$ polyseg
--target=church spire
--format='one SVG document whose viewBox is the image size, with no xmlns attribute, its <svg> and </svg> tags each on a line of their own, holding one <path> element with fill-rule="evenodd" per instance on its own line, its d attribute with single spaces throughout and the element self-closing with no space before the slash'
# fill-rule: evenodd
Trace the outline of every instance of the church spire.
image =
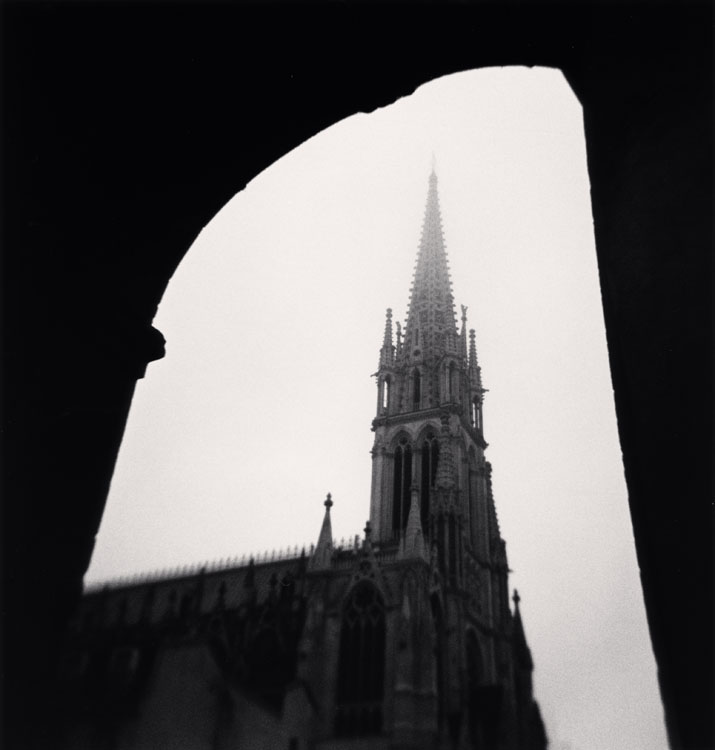
<svg viewBox="0 0 715 750">
<path fill-rule="evenodd" d="M 436 353 L 448 345 L 445 339 L 450 338 L 456 339 L 457 333 L 455 319 L 454 302 L 442 228 L 442 221 L 439 203 L 437 175 L 433 168 L 429 178 L 429 187 L 421 237 L 411 293 L 405 336 L 405 345 L 412 351 L 420 349 L 425 357 Z"/>
</svg>

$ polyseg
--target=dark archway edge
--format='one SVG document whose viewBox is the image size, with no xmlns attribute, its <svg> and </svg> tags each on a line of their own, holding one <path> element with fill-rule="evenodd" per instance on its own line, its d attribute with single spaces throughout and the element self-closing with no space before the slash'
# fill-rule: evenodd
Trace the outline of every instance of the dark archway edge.
<svg viewBox="0 0 715 750">
<path fill-rule="evenodd" d="M 150 325 L 169 278 L 202 226 L 252 177 L 303 140 L 351 113 L 382 107 L 441 74 L 494 65 L 543 65 L 561 68 L 584 107 L 596 237 L 611 367 L 636 545 L 672 747 L 712 748 L 712 552 L 711 399 L 712 13 L 709 5 L 572 5 L 463 3 L 443 6 L 407 3 L 343 3 L 267 5 L 117 4 L 3 4 L 2 13 L 4 260 L 4 361 L 3 656 L 6 747 L 54 747 L 52 676 L 63 626 L 78 596 L 103 508 L 135 383 L 148 362 L 163 355 L 163 338 Z"/>
</svg>

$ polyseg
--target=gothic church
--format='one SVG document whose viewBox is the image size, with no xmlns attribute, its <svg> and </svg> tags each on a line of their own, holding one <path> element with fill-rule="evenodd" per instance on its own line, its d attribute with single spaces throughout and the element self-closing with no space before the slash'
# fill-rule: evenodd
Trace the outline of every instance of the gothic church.
<svg viewBox="0 0 715 750">
<path fill-rule="evenodd" d="M 377 412 L 373 422 L 371 513 L 363 534 L 348 545 L 335 545 L 331 529 L 331 496 L 325 500 L 325 515 L 316 545 L 293 554 L 189 571 L 159 580 L 149 578 L 86 592 L 68 635 L 59 694 L 65 720 L 61 745 L 67 749 L 305 750 L 402 749 L 545 750 L 548 741 L 532 689 L 532 664 L 515 591 L 513 613 L 509 603 L 507 558 L 495 511 L 482 414 L 484 397 L 473 329 L 467 332 L 466 307 L 461 307 L 461 328 L 457 324 L 441 222 L 436 174 L 431 171 L 424 222 L 404 331 L 388 309 L 377 374 Z"/>
</svg>

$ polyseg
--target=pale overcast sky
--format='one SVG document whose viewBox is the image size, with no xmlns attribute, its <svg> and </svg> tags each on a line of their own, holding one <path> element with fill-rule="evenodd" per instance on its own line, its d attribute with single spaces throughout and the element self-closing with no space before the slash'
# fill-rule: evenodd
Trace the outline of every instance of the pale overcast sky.
<svg viewBox="0 0 715 750">
<path fill-rule="evenodd" d="M 256 178 L 221 211 L 196 241 L 171 281 L 155 322 L 167 339 L 167 358 L 151 364 L 137 389 L 87 582 L 316 541 L 326 492 L 333 492 L 333 528 L 337 538 L 360 534 L 369 512 L 371 425 L 376 405 L 375 373 L 387 306 L 404 321 L 434 152 L 444 229 L 456 303 L 468 305 L 487 394 L 483 415 L 497 511 L 535 665 L 534 685 L 553 750 L 665 750 L 667 743 L 636 563 L 611 387 L 596 264 L 581 108 L 558 70 L 509 68 L 468 72 L 433 81 L 388 108 L 346 119 L 293 151 Z"/>
</svg>

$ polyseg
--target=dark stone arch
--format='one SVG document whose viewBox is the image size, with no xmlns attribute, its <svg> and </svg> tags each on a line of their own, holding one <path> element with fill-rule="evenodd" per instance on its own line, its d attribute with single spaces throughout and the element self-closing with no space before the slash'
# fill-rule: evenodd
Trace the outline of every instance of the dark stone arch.
<svg viewBox="0 0 715 750">
<path fill-rule="evenodd" d="M 165 34 L 165 8 L 153 6 L 114 8 L 21 4 L 3 8 L 4 171 L 12 190 L 4 190 L 6 305 L 6 388 L 14 392 L 5 409 L 6 464 L 4 571 L 5 639 L 29 647 L 7 649 L 10 733 L 27 724 L 42 731 L 36 696 L 52 694 L 51 673 L 64 624 L 79 595 L 102 512 L 135 383 L 149 361 L 162 355 L 162 337 L 150 325 L 167 282 L 194 238 L 222 206 L 256 174 L 299 143 L 347 115 L 384 106 L 424 82 L 458 70 L 495 65 L 546 65 L 561 68 L 584 108 L 592 201 L 611 369 L 637 554 L 671 740 L 675 748 L 712 745 L 712 576 L 711 495 L 711 346 L 702 322 L 710 320 L 712 165 L 712 9 L 708 4 L 579 6 L 466 3 L 442 9 L 404 4 L 387 10 L 345 4 L 324 9 L 224 6 L 199 13 L 185 6 L 172 15 L 173 35 Z M 668 462 L 661 461 L 663 435 L 668 439 Z M 237 44 L 235 28 L 252 28 Z M 327 69 L 340 81 L 330 86 Z"/>
</svg>

